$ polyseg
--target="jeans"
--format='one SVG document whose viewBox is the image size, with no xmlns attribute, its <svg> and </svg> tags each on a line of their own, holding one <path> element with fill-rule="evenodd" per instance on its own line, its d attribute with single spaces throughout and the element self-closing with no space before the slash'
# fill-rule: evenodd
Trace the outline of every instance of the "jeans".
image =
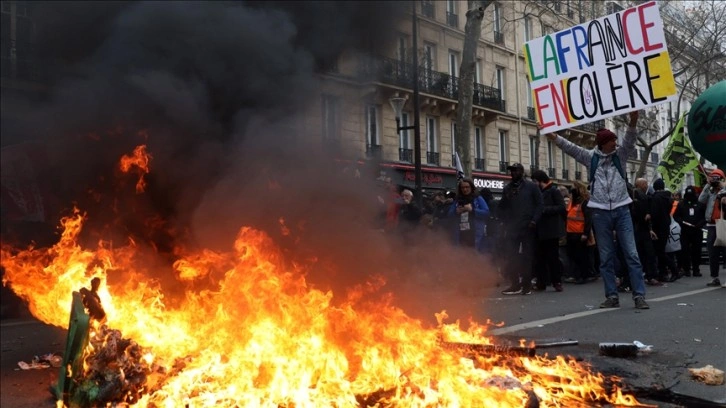
<svg viewBox="0 0 726 408">
<path fill-rule="evenodd" d="M 726 262 L 726 247 L 713 246 L 716 239 L 716 230 L 715 226 L 710 226 L 710 224 L 707 228 L 707 247 L 709 255 L 710 276 L 713 278 L 719 278 L 719 264 L 724 260 L 723 262 Z"/>
<path fill-rule="evenodd" d="M 621 249 L 628 269 L 633 297 L 645 296 L 645 287 L 642 268 L 636 249 L 633 224 L 628 206 L 622 206 L 611 210 L 593 209 L 593 226 L 600 257 L 600 273 L 603 279 L 606 297 L 618 298 L 613 259 L 616 255 L 614 231 L 617 237 L 617 242 Z"/>
</svg>

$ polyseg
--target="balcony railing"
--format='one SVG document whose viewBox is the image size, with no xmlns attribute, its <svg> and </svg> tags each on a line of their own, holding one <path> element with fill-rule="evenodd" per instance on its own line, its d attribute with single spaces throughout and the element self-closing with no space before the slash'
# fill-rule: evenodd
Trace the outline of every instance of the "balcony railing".
<svg viewBox="0 0 726 408">
<path fill-rule="evenodd" d="M 474 161 L 474 165 L 475 169 L 482 170 L 486 169 L 485 168 L 485 159 L 481 158 L 475 158 Z"/>
<path fill-rule="evenodd" d="M 568 180 L 569 178 L 569 170 L 567 169 L 563 169 L 562 172 L 562 179 L 564 180 Z"/>
<path fill-rule="evenodd" d="M 599 120 L 601 121 L 597 121 L 577 126 L 576 128 L 587 132 L 594 133 L 598 130 L 604 127 L 604 120 Z"/>
<path fill-rule="evenodd" d="M 495 31 L 494 34 L 494 39 L 495 43 L 500 44 L 504 44 L 504 34 L 501 32 Z"/>
<path fill-rule="evenodd" d="M 382 159 L 382 147 L 381 145 L 373 144 L 367 144 L 366 149 L 366 155 L 368 158 L 375 159 Z"/>
<path fill-rule="evenodd" d="M 458 18 L 458 14 L 456 14 L 452 12 L 447 11 L 446 16 L 447 14 L 447 18 L 446 20 L 448 25 L 452 27 L 458 28 L 458 23 L 459 19 Z"/>
<path fill-rule="evenodd" d="M 548 169 L 548 176 L 553 179 L 556 178 L 556 168 L 551 167 L 549 168 Z"/>
<path fill-rule="evenodd" d="M 438 166 L 440 165 L 440 153 L 438 152 L 431 152 L 427 151 L 427 164 L 430 164 Z"/>
<path fill-rule="evenodd" d="M 536 116 L 535 109 L 534 107 L 529 107 L 528 105 L 527 110 L 527 119 L 534 121 L 536 120 Z"/>
<path fill-rule="evenodd" d="M 409 162 L 409 163 L 413 162 L 413 149 L 399 148 L 399 161 L 405 162 Z"/>
<path fill-rule="evenodd" d="M 507 161 L 500 161 L 499 164 L 499 171 L 503 173 L 507 172 L 508 171 L 507 167 L 509 166 L 509 162 Z"/>
<path fill-rule="evenodd" d="M 433 2 L 429 1 L 422 1 L 422 12 L 423 16 L 433 19 L 435 15 L 434 14 L 434 6 Z"/>
<path fill-rule="evenodd" d="M 413 65 L 399 60 L 385 57 L 370 59 L 360 67 L 360 76 L 362 80 L 376 80 L 388 84 L 410 89 L 413 84 Z M 458 100 L 458 78 L 420 66 L 418 80 L 420 91 L 426 93 L 455 100 Z M 479 106 L 501 111 L 505 111 L 505 103 L 501 98 L 501 93 L 498 89 L 475 82 L 473 92 L 473 104 Z"/>
<path fill-rule="evenodd" d="M 575 180 L 581 180 L 582 178 L 582 172 L 580 171 L 575 171 Z"/>
</svg>

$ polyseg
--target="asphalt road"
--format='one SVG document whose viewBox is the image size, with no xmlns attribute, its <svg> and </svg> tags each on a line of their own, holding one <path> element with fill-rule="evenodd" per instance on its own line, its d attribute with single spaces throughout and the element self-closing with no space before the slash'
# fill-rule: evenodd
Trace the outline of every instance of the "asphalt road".
<svg viewBox="0 0 726 408">
<path fill-rule="evenodd" d="M 726 406 L 726 385 L 711 386 L 692 380 L 686 368 L 710 365 L 726 371 L 726 288 L 707 288 L 708 277 L 685 278 L 663 287 L 648 287 L 649 310 L 635 310 L 628 294 L 621 294 L 621 307 L 617 309 L 598 309 L 597 305 L 603 300 L 602 281 L 581 285 L 566 285 L 564 292 L 558 293 L 549 288 L 547 292 L 526 296 L 506 297 L 498 294 L 501 288 L 467 285 L 452 287 L 435 283 L 425 299 L 409 300 L 407 307 L 415 308 L 417 313 L 428 316 L 445 309 L 452 319 L 461 319 L 464 323 L 470 316 L 479 321 L 505 322 L 503 326 L 493 329 L 489 333 L 503 339 L 545 339 L 560 338 L 577 340 L 578 345 L 538 350 L 539 354 L 566 354 L 585 360 L 601 373 L 620 375 L 630 386 L 664 388 L 677 395 L 694 397 L 713 402 L 712 406 Z M 48 387 L 56 382 L 58 369 L 20 370 L 17 363 L 22 360 L 28 362 L 36 355 L 62 351 L 65 343 L 65 330 L 42 324 L 28 317 L 0 321 L 2 346 L 0 407 L 29 408 L 55 407 Z M 598 343 L 603 342 L 631 342 L 636 340 L 653 347 L 653 353 L 629 359 L 598 356 Z M 641 401 L 663 407 L 690 406 L 666 401 L 641 399 Z"/>
</svg>

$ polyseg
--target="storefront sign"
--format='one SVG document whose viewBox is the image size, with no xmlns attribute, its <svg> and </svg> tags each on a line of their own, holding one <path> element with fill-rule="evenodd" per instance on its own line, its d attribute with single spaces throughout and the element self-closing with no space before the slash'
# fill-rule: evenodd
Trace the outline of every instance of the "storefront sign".
<svg viewBox="0 0 726 408">
<path fill-rule="evenodd" d="M 487 188 L 495 190 L 503 190 L 505 184 L 504 180 L 488 179 L 478 178 L 474 178 L 473 180 L 476 188 Z"/>
<path fill-rule="evenodd" d="M 422 172 L 422 184 L 429 186 L 443 186 L 443 176 L 439 174 L 432 173 L 426 172 Z M 406 181 L 415 182 L 415 172 L 407 171 L 404 176 Z"/>
</svg>

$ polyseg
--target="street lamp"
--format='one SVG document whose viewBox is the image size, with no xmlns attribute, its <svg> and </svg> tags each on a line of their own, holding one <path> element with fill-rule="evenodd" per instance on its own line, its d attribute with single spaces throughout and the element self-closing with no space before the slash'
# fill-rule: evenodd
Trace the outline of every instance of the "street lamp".
<svg viewBox="0 0 726 408">
<path fill-rule="evenodd" d="M 402 109 L 407 99 L 396 96 L 389 100 L 395 114 L 397 130 L 397 135 L 402 130 L 414 129 L 414 166 L 416 198 L 416 202 L 420 209 L 423 209 L 422 175 L 421 170 L 420 116 L 418 67 L 417 43 L 418 31 L 416 9 L 416 1 L 411 1 L 412 27 L 412 75 L 414 122 L 412 126 L 400 127 L 400 120 Z"/>
<path fill-rule="evenodd" d="M 422 208 L 422 179 L 421 168 L 420 145 L 420 130 L 418 127 L 418 109 L 415 108 L 414 116 L 415 116 L 414 124 L 407 126 L 401 126 L 401 121 L 402 111 L 407 99 L 399 96 L 394 96 L 389 99 L 389 102 L 395 114 L 396 127 L 396 131 L 399 136 L 401 131 L 410 130 L 414 130 L 414 169 L 416 198 L 419 208 Z"/>
</svg>

